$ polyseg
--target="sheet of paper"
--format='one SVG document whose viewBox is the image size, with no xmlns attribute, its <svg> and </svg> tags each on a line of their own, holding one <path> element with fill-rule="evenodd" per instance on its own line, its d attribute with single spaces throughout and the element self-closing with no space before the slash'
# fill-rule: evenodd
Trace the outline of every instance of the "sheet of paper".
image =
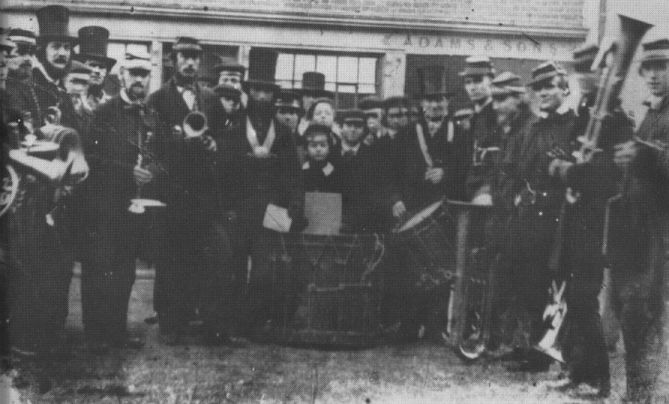
<svg viewBox="0 0 669 404">
<path fill-rule="evenodd" d="M 272 230 L 282 233 L 286 233 L 289 232 L 292 223 L 292 219 L 289 217 L 287 209 L 270 203 L 268 204 L 266 209 L 265 214 L 263 221 L 263 227 Z"/>
<path fill-rule="evenodd" d="M 341 194 L 337 193 L 305 192 L 305 216 L 308 221 L 308 226 L 303 232 L 307 234 L 322 235 L 327 235 L 338 234 L 341 227 L 342 217 L 342 199 Z"/>
</svg>

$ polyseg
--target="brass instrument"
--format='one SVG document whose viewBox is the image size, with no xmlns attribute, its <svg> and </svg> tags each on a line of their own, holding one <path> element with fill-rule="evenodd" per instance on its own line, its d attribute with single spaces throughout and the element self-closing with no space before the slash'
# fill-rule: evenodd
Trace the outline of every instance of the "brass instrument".
<svg viewBox="0 0 669 404">
<path fill-rule="evenodd" d="M 146 198 L 142 197 L 142 191 L 144 186 L 138 183 L 137 188 L 136 197 L 132 199 L 128 211 L 135 214 L 142 214 L 146 212 L 146 208 L 153 207 L 165 207 L 166 204 L 156 199 Z M 146 135 L 146 139 L 142 139 L 143 137 L 141 133 L 138 133 L 138 141 L 137 145 L 139 149 L 137 164 L 136 166 L 142 168 L 146 168 L 149 164 L 154 163 L 153 155 L 148 151 L 147 147 L 153 139 L 153 132 L 147 130 Z"/>
<path fill-rule="evenodd" d="M 551 287 L 551 301 L 544 310 L 543 317 L 544 322 L 548 324 L 547 330 L 543 337 L 533 348 L 560 362 L 565 363 L 559 343 L 558 337 L 567 312 L 567 306 L 564 295 L 566 287 L 566 282 L 562 282 L 559 288 L 554 280 Z"/>
<path fill-rule="evenodd" d="M 182 126 L 183 133 L 186 139 L 196 138 L 202 136 L 208 129 L 208 121 L 206 116 L 202 112 L 196 111 L 192 111 L 186 115 L 183 121 Z"/>
</svg>

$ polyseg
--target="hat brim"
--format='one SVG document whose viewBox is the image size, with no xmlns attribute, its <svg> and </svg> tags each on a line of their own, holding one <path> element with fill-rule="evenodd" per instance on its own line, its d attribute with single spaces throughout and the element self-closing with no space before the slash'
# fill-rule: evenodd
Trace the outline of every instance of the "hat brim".
<svg viewBox="0 0 669 404">
<path fill-rule="evenodd" d="M 128 60 L 124 61 L 121 65 L 121 67 L 127 70 L 141 69 L 142 70 L 150 72 L 152 71 L 152 65 L 150 61 L 138 59 L 133 59 L 135 60 Z"/>
<path fill-rule="evenodd" d="M 248 92 L 251 86 L 253 86 L 268 89 L 278 93 L 280 86 L 274 82 L 261 80 L 250 79 L 243 82 L 242 85 L 245 92 Z"/>
<path fill-rule="evenodd" d="M 544 73 L 537 76 L 527 83 L 527 86 L 531 87 L 535 84 L 536 84 L 550 80 L 559 75 L 561 75 L 559 73 L 555 71 L 551 71 L 551 72 Z"/>
<path fill-rule="evenodd" d="M 492 86 L 492 94 L 495 95 L 504 95 L 502 94 L 511 95 L 517 95 L 524 94 L 526 93 L 526 89 L 525 87 L 517 86 L 501 86 L 503 87 L 496 86 Z"/>
<path fill-rule="evenodd" d="M 238 66 L 220 65 L 216 65 L 210 70 L 217 75 L 218 75 L 223 71 L 227 71 L 240 73 L 243 76 L 246 70 L 247 69 L 243 66 Z"/>
<path fill-rule="evenodd" d="M 203 49 L 200 45 L 190 44 L 179 44 L 173 46 L 172 51 L 173 53 L 185 51 L 190 51 L 203 53 Z"/>
<path fill-rule="evenodd" d="M 99 61 L 103 63 L 107 66 L 107 70 L 109 71 L 117 64 L 117 60 L 112 58 L 99 55 L 87 54 L 77 54 L 73 56 L 73 60 L 77 60 L 83 63 L 87 60 L 94 60 Z"/>
<path fill-rule="evenodd" d="M 642 64 L 647 62 L 658 61 L 669 61 L 669 52 L 667 53 L 661 53 L 657 52 L 659 53 L 655 53 L 642 56 L 639 60 L 639 63 Z"/>
<path fill-rule="evenodd" d="M 317 98 L 329 98 L 333 99 L 334 97 L 334 93 L 330 91 L 322 89 L 312 89 L 306 88 L 308 89 L 300 89 L 298 90 L 298 94 L 303 95 L 310 95 Z"/>
<path fill-rule="evenodd" d="M 457 74 L 461 77 L 476 76 L 483 76 L 487 75 L 494 76 L 494 70 L 490 68 L 484 67 L 467 67 L 462 71 Z"/>
</svg>

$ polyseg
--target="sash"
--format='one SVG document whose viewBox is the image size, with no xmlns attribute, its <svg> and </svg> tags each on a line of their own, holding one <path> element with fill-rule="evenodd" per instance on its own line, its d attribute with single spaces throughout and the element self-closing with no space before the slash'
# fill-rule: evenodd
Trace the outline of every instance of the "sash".
<svg viewBox="0 0 669 404">
<path fill-rule="evenodd" d="M 258 140 L 257 134 L 251 123 L 250 119 L 247 116 L 246 125 L 246 134 L 247 140 L 252 149 L 254 156 L 258 158 L 263 158 L 269 156 L 270 152 L 276 137 L 275 127 L 274 120 L 271 121 L 266 138 L 261 146 Z"/>
<path fill-rule="evenodd" d="M 427 145 L 425 139 L 422 127 L 420 124 L 416 124 L 416 131 L 420 149 L 428 168 L 433 168 L 433 161 L 429 153 Z"/>
</svg>

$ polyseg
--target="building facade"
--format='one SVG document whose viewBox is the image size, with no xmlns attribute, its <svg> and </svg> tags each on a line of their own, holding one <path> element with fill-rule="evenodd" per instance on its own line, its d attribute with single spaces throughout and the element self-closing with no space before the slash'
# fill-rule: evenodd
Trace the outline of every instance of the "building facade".
<svg viewBox="0 0 669 404">
<path fill-rule="evenodd" d="M 385 96 L 405 93 L 411 96 L 420 95 L 423 69 L 441 69 L 447 85 L 457 93 L 456 99 L 465 101 L 459 75 L 467 55 L 484 54 L 492 57 L 499 71 L 510 69 L 527 78 L 531 69 L 540 61 L 551 59 L 568 63 L 572 50 L 585 40 L 589 32 L 597 30 L 598 19 L 590 17 L 592 9 L 597 10 L 601 0 L 425 0 L 203 0 L 195 2 L 178 2 L 174 0 L 73 0 L 66 5 L 72 10 L 70 26 L 72 32 L 85 25 L 103 25 L 111 31 L 110 53 L 119 59 L 127 47 L 141 46 L 150 49 L 154 62 L 153 88 L 157 88 L 171 71 L 168 55 L 175 37 L 183 35 L 196 37 L 203 43 L 208 54 L 205 62 L 204 73 L 214 62 L 217 56 L 232 56 L 246 64 L 251 47 L 267 47 L 280 51 L 276 77 L 284 87 L 299 88 L 303 71 L 317 70 L 325 73 L 328 89 L 336 92 L 338 107 L 353 107 L 361 97 L 370 94 Z M 47 3 L 41 0 L 5 0 L 2 6 L 4 27 L 28 27 L 37 30 L 34 11 Z"/>
</svg>

